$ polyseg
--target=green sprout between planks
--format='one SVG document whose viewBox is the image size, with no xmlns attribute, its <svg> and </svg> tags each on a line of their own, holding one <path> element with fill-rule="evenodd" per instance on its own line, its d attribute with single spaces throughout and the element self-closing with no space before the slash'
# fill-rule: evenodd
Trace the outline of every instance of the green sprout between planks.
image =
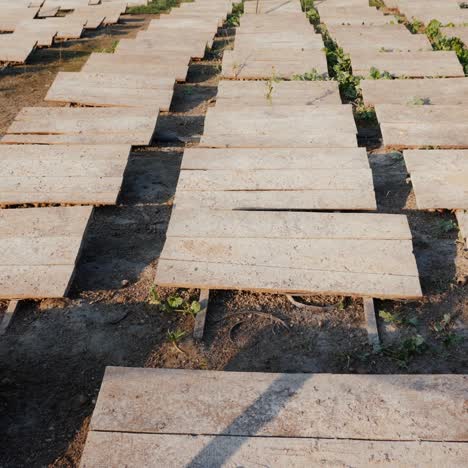
<svg viewBox="0 0 468 468">
<path fill-rule="evenodd" d="M 201 308 L 201 304 L 197 301 L 188 301 L 184 300 L 181 296 L 175 295 L 169 296 L 166 300 L 162 300 L 159 295 L 157 291 L 155 286 L 153 285 L 150 289 L 148 296 L 148 302 L 152 305 L 158 306 L 159 310 L 163 312 L 175 312 L 194 317 L 200 312 Z"/>
</svg>

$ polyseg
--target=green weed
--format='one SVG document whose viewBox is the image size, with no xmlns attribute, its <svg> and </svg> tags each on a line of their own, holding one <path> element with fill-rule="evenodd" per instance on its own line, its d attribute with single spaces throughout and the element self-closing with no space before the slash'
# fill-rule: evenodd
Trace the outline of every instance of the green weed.
<svg viewBox="0 0 468 468">
<path fill-rule="evenodd" d="M 108 47 L 102 48 L 97 50 L 96 52 L 103 53 L 114 53 L 116 49 L 119 42 L 118 40 L 114 40 L 110 46 Z"/>
<path fill-rule="evenodd" d="M 178 329 L 174 331 L 169 330 L 167 333 L 169 341 L 171 342 L 173 346 L 177 351 L 185 354 L 185 351 L 184 351 L 180 348 L 178 344 L 181 339 L 186 335 L 186 332 L 185 332 Z"/>
<path fill-rule="evenodd" d="M 310 72 L 306 72 L 302 74 L 297 74 L 293 75 L 292 80 L 299 81 L 322 81 L 327 80 L 327 77 L 322 74 L 320 74 L 314 67 Z"/>
<path fill-rule="evenodd" d="M 399 315 L 383 310 L 379 311 L 379 317 L 386 323 L 393 324 L 399 326 L 416 326 L 418 322 L 417 318 L 415 317 L 408 318 L 399 316 Z"/>
<path fill-rule="evenodd" d="M 356 120 L 362 120 L 370 122 L 374 122 L 377 123 L 377 118 L 376 114 L 375 109 L 373 106 L 367 105 L 362 102 L 359 102 L 354 108 L 354 116 Z"/>
<path fill-rule="evenodd" d="M 144 5 L 127 8 L 127 14 L 159 14 L 165 12 L 167 12 L 173 7 L 180 5 L 180 0 L 153 0 L 145 6 Z"/>
<path fill-rule="evenodd" d="M 452 220 L 441 220 L 437 223 L 439 228 L 442 233 L 448 233 L 452 231 L 457 230 L 459 229 L 457 223 Z"/>
<path fill-rule="evenodd" d="M 232 11 L 227 17 L 225 24 L 228 27 L 236 27 L 240 25 L 240 17 L 244 12 L 244 4 L 242 0 L 241 2 L 234 4 L 233 3 Z"/>
<path fill-rule="evenodd" d="M 381 71 L 374 67 L 371 67 L 368 78 L 374 80 L 385 79 L 389 80 L 394 79 L 394 77 L 390 72 L 386 71 Z"/>
<path fill-rule="evenodd" d="M 421 354 L 429 348 L 424 338 L 418 334 L 403 340 L 402 344 L 382 348 L 382 353 L 397 362 L 398 366 L 403 368 L 407 368 L 411 360 L 416 356 Z"/>
<path fill-rule="evenodd" d="M 412 105 L 420 105 L 418 106 L 426 105 L 430 105 L 431 103 L 431 101 L 429 97 L 421 98 L 414 97 L 410 100 L 409 100 L 407 104 Z"/>
<path fill-rule="evenodd" d="M 176 312 L 181 313 L 184 315 L 190 315 L 194 317 L 200 312 L 201 308 L 201 304 L 197 301 L 185 301 L 181 296 L 173 295 L 169 296 L 165 301 L 161 299 L 157 291 L 155 286 L 153 285 L 150 289 L 148 296 L 148 302 L 152 305 L 158 306 L 159 310 L 163 312 Z"/>
</svg>

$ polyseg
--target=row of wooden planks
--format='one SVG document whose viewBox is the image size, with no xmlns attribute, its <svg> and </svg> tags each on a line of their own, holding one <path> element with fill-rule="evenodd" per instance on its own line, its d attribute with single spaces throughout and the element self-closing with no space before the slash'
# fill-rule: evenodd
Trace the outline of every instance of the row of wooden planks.
<svg viewBox="0 0 468 468">
<path fill-rule="evenodd" d="M 315 69 L 320 75 L 327 76 L 328 72 L 323 42 L 321 35 L 314 32 L 313 28 L 302 11 L 300 2 L 295 0 L 279 2 L 245 2 L 245 14 L 241 17 L 240 25 L 236 30 L 236 38 L 233 50 L 226 50 L 223 55 L 222 76 L 227 79 L 269 79 L 273 81 L 278 78 L 290 79 L 295 75 L 301 75 Z"/>
<path fill-rule="evenodd" d="M 85 29 L 95 29 L 103 25 L 115 24 L 131 2 L 119 0 L 111 0 L 102 3 L 96 0 L 90 3 L 86 0 L 45 0 L 45 2 L 26 2 L 12 5 L 12 3 L 0 2 L 0 31 L 8 34 L 0 34 L 0 62 L 17 63 L 24 63 L 36 47 L 50 47 L 57 40 L 79 39 Z M 146 4 L 146 0 L 134 0 L 139 4 Z M 57 16 L 59 11 L 66 11 L 65 15 Z"/>
<path fill-rule="evenodd" d="M 331 216 L 307 212 L 311 210 L 376 210 L 372 175 L 365 150 L 357 147 L 356 129 L 351 106 L 341 104 L 337 83 L 329 81 L 265 81 L 220 81 L 215 107 L 208 110 L 200 146 L 185 150 L 175 197 L 175 206 L 155 280 L 159 285 L 223 289 L 246 289 L 272 292 L 341 294 L 386 297 L 420 297 L 421 291 L 407 220 L 404 216 L 338 213 Z M 269 17 L 275 1 L 261 3 L 268 13 L 247 13 L 243 16 Z M 391 235 L 392 225 L 402 227 Z M 299 209 L 300 213 L 279 211 Z M 257 34 L 249 38 L 254 45 Z M 384 229 L 381 233 L 374 227 L 378 225 Z M 394 261 L 400 266 L 393 270 Z"/>
<path fill-rule="evenodd" d="M 216 32 L 217 26 L 231 8 L 231 3 L 223 0 L 215 1 L 198 0 L 187 7 L 172 10 L 175 17 L 181 15 L 177 39 L 174 34 L 179 19 L 169 20 L 170 15 L 165 15 L 164 25 L 171 22 L 169 29 L 151 24 L 148 34 L 164 43 L 150 60 L 155 44 L 148 45 L 140 40 L 126 41 L 123 53 L 95 55 L 90 61 L 98 70 L 58 75 L 51 88 L 47 99 L 72 104 L 87 104 L 95 107 L 35 107 L 22 109 L 0 143 L 0 205 L 39 204 L 75 204 L 98 205 L 116 203 L 132 145 L 148 145 L 152 139 L 160 108 L 168 110 L 177 74 L 174 69 L 165 68 L 167 58 L 171 58 L 186 70 L 192 53 L 197 55 Z M 12 299 L 58 297 L 65 295 L 71 280 L 83 237 L 92 212 L 91 207 L 69 207 L 64 208 L 4 209 L 0 211 L 0 299 Z M 105 61 L 101 70 L 98 58 L 102 55 L 106 55 L 127 67 L 127 72 Z M 150 61 L 153 70 L 134 66 L 138 61 Z M 73 94 L 74 87 L 79 90 L 79 94 Z"/>
</svg>

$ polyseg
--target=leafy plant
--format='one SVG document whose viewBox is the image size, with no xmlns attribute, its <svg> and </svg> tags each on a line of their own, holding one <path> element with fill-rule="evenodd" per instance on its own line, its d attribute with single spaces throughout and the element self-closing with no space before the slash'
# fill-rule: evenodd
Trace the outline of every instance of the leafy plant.
<svg viewBox="0 0 468 468">
<path fill-rule="evenodd" d="M 302 9 L 306 14 L 307 18 L 308 18 L 310 23 L 316 26 L 320 25 L 320 17 L 318 12 L 314 4 L 314 0 L 301 0 L 301 3 Z"/>
<path fill-rule="evenodd" d="M 457 223 L 452 220 L 441 220 L 437 223 L 440 229 L 443 233 L 447 233 L 452 231 L 454 230 L 458 230 L 458 226 Z"/>
<path fill-rule="evenodd" d="M 446 331 L 449 327 L 451 323 L 452 319 L 451 315 L 447 313 L 446 313 L 441 320 L 432 324 L 432 328 L 435 332 L 440 333 Z"/>
<path fill-rule="evenodd" d="M 273 68 L 272 74 L 268 80 L 266 82 L 266 86 L 267 90 L 266 91 L 266 96 L 267 100 L 271 100 L 272 99 L 272 95 L 274 88 L 274 83 L 281 81 L 276 75 L 274 70 Z"/>
<path fill-rule="evenodd" d="M 422 22 L 416 19 L 411 22 L 410 21 L 407 25 L 407 28 L 414 34 L 420 33 L 424 33 L 425 30 L 424 25 Z"/>
<path fill-rule="evenodd" d="M 384 322 L 394 324 L 400 326 L 416 326 L 418 322 L 416 317 L 407 318 L 405 317 L 401 317 L 397 315 L 390 312 L 383 310 L 379 311 L 379 316 Z"/>
<path fill-rule="evenodd" d="M 411 337 L 405 339 L 400 345 L 387 347 L 382 349 L 383 354 L 388 356 L 392 359 L 396 361 L 400 367 L 407 368 L 409 363 L 415 356 L 423 353 L 428 347 L 424 338 L 418 334 Z"/>
<path fill-rule="evenodd" d="M 423 98 L 420 98 L 414 97 L 406 104 L 413 105 L 430 105 L 431 103 L 431 99 L 427 97 Z"/>
<path fill-rule="evenodd" d="M 306 72 L 302 74 L 297 74 L 293 75 L 292 80 L 299 81 L 323 81 L 328 79 L 324 75 L 319 73 L 314 67 L 310 72 Z"/>
<path fill-rule="evenodd" d="M 127 9 L 127 14 L 158 14 L 169 11 L 172 7 L 180 5 L 180 0 L 153 0 L 146 5 L 144 5 L 131 7 Z"/>
<path fill-rule="evenodd" d="M 180 348 L 178 344 L 181 339 L 186 335 L 186 332 L 185 332 L 178 329 L 174 331 L 169 330 L 168 333 L 167 331 L 169 341 L 171 342 L 173 346 L 177 351 L 185 354 L 185 352 Z"/>
<path fill-rule="evenodd" d="M 378 80 L 381 79 L 394 79 L 393 75 L 390 72 L 386 71 L 381 71 L 374 67 L 371 67 L 370 70 L 368 79 Z"/>
<path fill-rule="evenodd" d="M 159 295 L 157 291 L 155 286 L 153 285 L 150 289 L 148 296 L 148 302 L 153 305 L 157 305 L 160 311 L 165 312 L 176 312 L 181 313 L 185 315 L 190 315 L 194 317 L 200 312 L 201 308 L 201 304 L 197 301 L 193 301 L 189 302 L 184 300 L 181 296 L 173 295 L 169 296 L 166 301 L 162 300 Z"/>
<path fill-rule="evenodd" d="M 444 36 L 440 30 L 442 24 L 437 20 L 432 20 L 428 25 L 425 31 L 432 45 L 434 50 L 453 51 L 455 52 L 464 70 L 465 74 L 468 74 L 468 50 L 460 38 L 454 37 Z"/>
<path fill-rule="evenodd" d="M 241 2 L 233 4 L 232 11 L 227 17 L 225 24 L 226 26 L 231 27 L 236 27 L 240 25 L 240 17 L 244 12 L 244 3 L 242 0 Z"/>
<path fill-rule="evenodd" d="M 116 49 L 119 42 L 118 40 L 114 40 L 110 46 L 108 47 L 102 48 L 97 50 L 97 52 L 104 53 L 114 53 Z"/>
<path fill-rule="evenodd" d="M 363 120 L 371 122 L 377 122 L 377 118 L 374 106 L 366 105 L 362 102 L 359 102 L 354 108 L 354 115 L 356 120 Z"/>
</svg>

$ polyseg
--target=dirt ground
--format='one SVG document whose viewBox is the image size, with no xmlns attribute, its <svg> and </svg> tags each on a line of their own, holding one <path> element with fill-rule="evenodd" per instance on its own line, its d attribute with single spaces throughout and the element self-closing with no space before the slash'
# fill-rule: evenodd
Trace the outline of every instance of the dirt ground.
<svg viewBox="0 0 468 468">
<path fill-rule="evenodd" d="M 453 225 L 455 218 L 451 213 L 428 213 L 415 211 L 414 197 L 401 153 L 385 153 L 378 149 L 379 128 L 360 127 L 360 141 L 372 150 L 370 157 L 380 212 L 408 214 L 414 238 L 414 247 L 425 296 L 422 301 L 376 301 L 376 310 L 386 312 L 387 321 L 379 319 L 383 348 L 375 351 L 368 345 L 361 300 L 341 297 L 309 297 L 306 302 L 325 307 L 317 313 L 293 306 L 285 296 L 239 292 L 211 291 L 205 341 L 197 344 L 191 337 L 194 318 L 174 312 L 162 312 L 148 301 L 158 257 L 164 242 L 184 146 L 194 144 L 203 130 L 204 113 L 215 96 L 222 50 L 229 42 L 219 36 L 211 53 L 190 68 L 188 84 L 177 84 L 171 112 L 160 117 L 155 140 L 151 146 L 134 150 L 129 161 L 118 206 L 97 208 L 86 238 L 69 298 L 61 300 L 23 301 L 5 336 L 0 337 L 0 430 L 3 435 L 0 453 L 0 467 L 77 466 L 105 367 L 109 365 L 280 372 L 383 373 L 465 373 L 467 369 L 467 343 L 468 296 L 467 291 L 468 257 Z M 21 107 L 40 104 L 58 70 L 78 70 L 91 50 L 109 47 L 116 38 L 133 34 L 149 18 L 142 17 L 127 18 L 123 24 L 89 36 L 86 40 L 44 50 L 34 55 L 31 64 L 0 73 L 0 135 L 5 130 Z M 180 329 L 186 332 L 178 351 L 168 339 L 168 331 Z M 198 290 L 178 291 L 187 299 L 197 299 Z M 157 289 L 163 298 L 174 291 Z"/>
</svg>

